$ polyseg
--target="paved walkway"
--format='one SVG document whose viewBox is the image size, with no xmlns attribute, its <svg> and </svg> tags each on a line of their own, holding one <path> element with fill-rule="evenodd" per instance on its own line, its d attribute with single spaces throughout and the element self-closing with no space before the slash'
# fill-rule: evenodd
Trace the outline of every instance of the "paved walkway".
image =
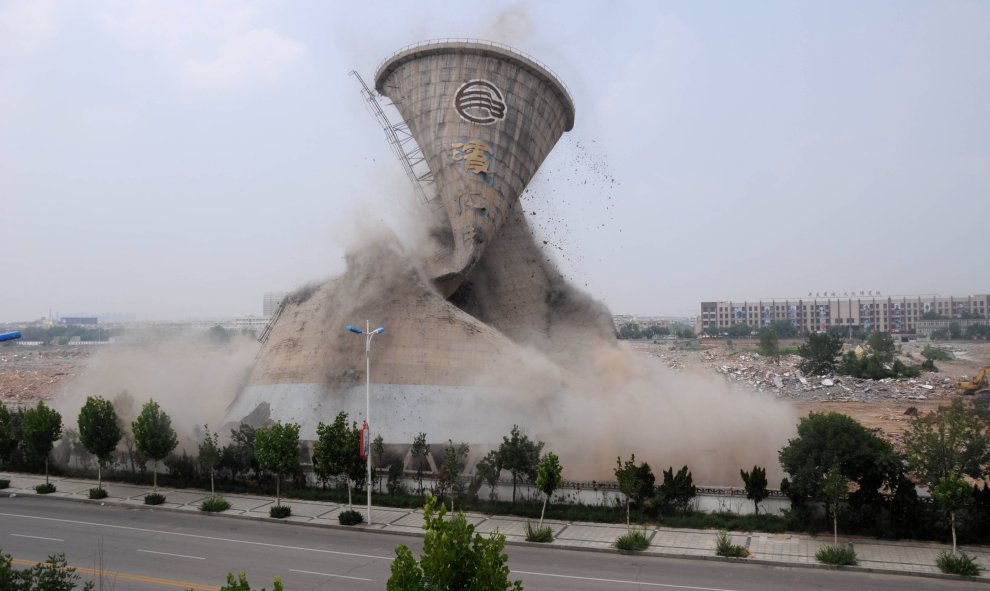
<svg viewBox="0 0 990 591">
<path fill-rule="evenodd" d="M 855 549 L 861 568 L 901 574 L 942 575 L 935 565 L 936 555 L 949 549 L 946 544 L 916 541 L 881 541 L 870 538 L 840 536 L 840 541 Z M 818 549 L 831 543 L 830 535 L 746 533 L 733 532 L 729 535 L 733 542 L 749 548 L 750 556 L 746 561 L 780 565 L 818 565 L 814 555 Z M 649 526 L 644 531 L 651 544 L 642 554 L 663 556 L 716 558 L 714 550 L 716 532 L 711 530 L 679 529 Z M 554 541 L 546 546 L 602 551 L 613 550 L 612 543 L 628 528 L 616 525 L 546 520 L 554 530 Z M 88 500 L 88 490 L 96 486 L 96 480 L 51 477 L 58 490 L 49 496 L 86 502 L 109 503 L 130 506 L 144 506 L 144 496 L 152 491 L 146 486 L 104 482 L 109 497 L 98 501 Z M 422 535 L 423 511 L 417 510 L 372 506 L 373 525 L 362 524 L 353 527 Z M 288 499 L 283 503 L 291 506 L 293 515 L 284 521 L 340 527 L 336 515 L 347 506 L 335 503 Z M 482 534 L 498 530 L 511 543 L 525 543 L 526 518 L 467 513 L 466 517 Z M 274 503 L 274 498 L 226 493 L 225 498 L 232 506 L 223 515 L 270 519 L 267 512 Z M 160 487 L 159 492 L 167 497 L 162 507 L 180 511 L 198 512 L 200 503 L 209 497 L 209 492 L 193 489 L 173 489 Z M 37 495 L 33 487 L 44 482 L 44 476 L 0 472 L 0 479 L 10 479 L 10 487 L 0 494 Z M 990 547 L 964 546 L 964 550 L 975 557 L 983 568 L 990 569 Z M 985 572 L 978 579 L 990 583 L 990 573 Z M 366 505 L 354 505 L 364 515 Z"/>
</svg>

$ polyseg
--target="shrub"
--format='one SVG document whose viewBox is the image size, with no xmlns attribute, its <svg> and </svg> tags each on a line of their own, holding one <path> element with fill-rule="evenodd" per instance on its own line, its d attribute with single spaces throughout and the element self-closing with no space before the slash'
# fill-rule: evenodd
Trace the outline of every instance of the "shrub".
<svg viewBox="0 0 990 591">
<path fill-rule="evenodd" d="M 716 555 L 724 557 L 745 558 L 750 555 L 748 549 L 744 546 L 732 543 L 726 531 L 721 531 L 716 536 Z"/>
<path fill-rule="evenodd" d="M 962 552 L 956 554 L 941 552 L 936 559 L 936 564 L 943 573 L 972 577 L 978 576 L 982 569 L 976 563 L 974 557 L 968 555 Z"/>
<path fill-rule="evenodd" d="M 531 522 L 527 521 L 526 526 L 526 541 L 542 543 L 548 543 L 553 541 L 553 529 L 549 526 L 534 526 Z"/>
<path fill-rule="evenodd" d="M 855 551 L 850 548 L 834 545 L 821 547 L 816 553 L 816 559 L 820 562 L 826 564 L 844 566 L 856 566 L 858 562 Z"/>
<path fill-rule="evenodd" d="M 640 529 L 632 529 L 617 538 L 614 545 L 617 549 L 627 551 L 641 551 L 649 547 L 649 540 L 646 538 L 645 531 Z"/>
<path fill-rule="evenodd" d="M 363 517 L 360 512 L 350 509 L 352 510 L 345 510 L 339 513 L 338 520 L 341 525 L 349 526 L 359 524 L 363 522 Z"/>
<path fill-rule="evenodd" d="M 100 487 L 89 489 L 88 494 L 88 498 L 96 500 L 105 498 L 109 495 L 106 490 Z"/>
<path fill-rule="evenodd" d="M 289 517 L 291 514 L 291 507 L 286 505 L 277 505 L 271 507 L 269 513 L 270 513 L 270 517 L 279 519 Z"/>
<path fill-rule="evenodd" d="M 204 512 L 221 512 L 230 508 L 231 506 L 229 502 L 219 496 L 214 496 L 203 501 L 200 506 L 200 510 Z"/>
<path fill-rule="evenodd" d="M 36 494 L 46 494 L 55 493 L 56 489 L 55 485 L 50 483 L 43 483 L 35 486 Z"/>
<path fill-rule="evenodd" d="M 164 495 L 157 493 L 153 493 L 145 496 L 144 499 L 144 503 L 148 505 L 160 505 L 164 503 L 166 498 Z"/>
<path fill-rule="evenodd" d="M 9 479 L 0 479 L 0 489 L 5 489 L 9 487 L 10 481 Z"/>
</svg>

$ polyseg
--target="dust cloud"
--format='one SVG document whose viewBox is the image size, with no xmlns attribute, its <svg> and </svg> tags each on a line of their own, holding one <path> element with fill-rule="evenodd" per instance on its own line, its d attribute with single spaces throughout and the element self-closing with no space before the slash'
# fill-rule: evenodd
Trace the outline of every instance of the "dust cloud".
<svg viewBox="0 0 990 591">
<path fill-rule="evenodd" d="M 562 459 L 566 478 L 574 480 L 612 480 L 617 457 L 636 455 L 637 461 L 648 461 L 658 478 L 662 468 L 689 466 L 696 482 L 708 485 L 740 486 L 739 470 L 758 465 L 766 467 L 769 481 L 774 485 L 783 477 L 776 453 L 796 431 L 797 413 L 793 408 L 768 395 L 731 387 L 717 376 L 675 372 L 658 360 L 633 350 L 624 343 L 575 343 L 574 358 L 585 362 L 565 368 L 539 350 L 530 350 L 523 363 L 507 367 L 496 365 L 480 384 L 494 387 L 506 414 L 488 418 L 494 432 L 482 434 L 485 441 L 498 442 L 516 422 L 532 438 L 541 440 Z"/>
<path fill-rule="evenodd" d="M 66 428 L 77 429 L 77 418 L 87 396 L 99 396 L 114 402 L 118 414 L 128 426 L 148 400 L 154 399 L 170 417 L 179 438 L 179 451 L 195 449 L 201 439 L 204 422 L 218 432 L 225 409 L 245 384 L 259 344 L 251 337 L 233 333 L 227 343 L 212 342 L 205 333 L 185 332 L 134 338 L 134 342 L 105 347 L 93 355 L 80 375 L 68 383 L 56 397 L 52 404 L 63 416 L 63 423 Z"/>
</svg>

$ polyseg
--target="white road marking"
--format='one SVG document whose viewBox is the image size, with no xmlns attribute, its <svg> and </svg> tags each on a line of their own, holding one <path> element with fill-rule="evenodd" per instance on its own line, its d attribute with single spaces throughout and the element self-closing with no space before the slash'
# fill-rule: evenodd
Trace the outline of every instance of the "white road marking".
<svg viewBox="0 0 990 591">
<path fill-rule="evenodd" d="M 552 577 L 599 582 L 646 586 L 688 590 L 697 591 L 736 591 L 727 589 L 690 586 L 645 582 L 641 581 L 621 580 L 567 575 L 544 573 L 513 570 L 510 572 L 517 574 Z"/>
<path fill-rule="evenodd" d="M 17 534 L 10 534 L 11 536 L 16 537 L 36 539 L 50 541 L 64 542 L 64 540 L 62 539 L 53 538 L 36 536 Z"/>
<path fill-rule="evenodd" d="M 100 527 L 165 535 L 234 543 L 264 547 L 313 552 L 327 554 L 386 560 L 392 561 L 393 557 L 380 556 L 284 545 L 216 537 L 143 528 L 64 519 L 6 513 L 0 513 L 0 516 Z M 713 588 L 633 581 L 578 576 L 513 570 L 513 573 L 536 576 L 541 576 L 608 583 L 637 585 L 693 591 L 736 591 L 729 589 Z"/>
<path fill-rule="evenodd" d="M 82 525 L 165 535 L 224 542 L 300 551 L 306 551 L 327 554 L 376 559 L 392 561 L 393 557 L 380 556 L 302 547 L 224 538 L 143 528 L 55 518 L 5 513 L 0 513 L 0 516 Z"/>
<path fill-rule="evenodd" d="M 371 582 L 375 581 L 372 579 L 349 576 L 324 573 L 311 571 L 292 569 L 287 569 L 291 572 L 316 575 L 330 577 L 357 580 Z"/>
<path fill-rule="evenodd" d="M 201 557 L 186 555 L 163 552 L 142 549 L 138 549 L 135 551 L 139 552 L 153 554 L 170 556 L 184 558 L 192 559 L 205 560 L 205 558 Z"/>
</svg>

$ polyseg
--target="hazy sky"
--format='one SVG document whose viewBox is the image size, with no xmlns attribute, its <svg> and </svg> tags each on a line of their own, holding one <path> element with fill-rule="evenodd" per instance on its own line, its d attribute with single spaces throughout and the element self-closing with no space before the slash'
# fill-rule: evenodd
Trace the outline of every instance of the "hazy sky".
<svg viewBox="0 0 990 591">
<path fill-rule="evenodd" d="M 692 315 L 706 299 L 800 296 L 812 291 L 880 290 L 887 293 L 985 294 L 990 288 L 990 3 L 958 1 L 905 2 L 432 2 L 184 2 L 0 0 L 0 321 L 28 320 L 53 313 L 130 313 L 147 320 L 260 314 L 262 295 L 340 272 L 344 245 L 362 226 L 354 219 L 402 221 L 412 193 L 348 72 L 355 68 L 369 83 L 380 60 L 406 44 L 437 37 L 480 37 L 508 43 L 546 62 L 568 85 L 576 102 L 576 124 L 551 155 L 522 204 L 568 276 L 619 313 Z"/>
</svg>

